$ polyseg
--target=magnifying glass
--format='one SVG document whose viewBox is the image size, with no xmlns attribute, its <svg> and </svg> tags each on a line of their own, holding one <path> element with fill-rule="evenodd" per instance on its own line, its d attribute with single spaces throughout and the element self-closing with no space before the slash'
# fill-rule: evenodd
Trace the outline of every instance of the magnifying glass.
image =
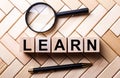
<svg viewBox="0 0 120 78">
<path fill-rule="evenodd" d="M 55 11 L 49 4 L 40 2 L 38 3 L 36 3 L 32 5 L 27 9 L 25 17 L 26 23 L 29 28 L 33 31 L 38 33 L 40 32 L 44 32 L 49 30 L 53 27 L 56 22 L 57 18 L 60 16 L 72 15 L 79 14 L 87 14 L 89 13 L 89 9 L 88 8 L 84 8 L 80 9 L 67 11 L 61 12 L 55 12 Z"/>
</svg>

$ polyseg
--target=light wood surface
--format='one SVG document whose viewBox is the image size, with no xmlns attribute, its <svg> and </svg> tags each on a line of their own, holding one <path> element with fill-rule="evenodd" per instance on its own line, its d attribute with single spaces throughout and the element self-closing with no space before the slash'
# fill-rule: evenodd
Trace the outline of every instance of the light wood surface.
<svg viewBox="0 0 120 78">
<path fill-rule="evenodd" d="M 113 78 L 120 78 L 120 25 L 120 0 L 0 0 L 0 78 Z M 67 54 L 35 54 L 28 54 L 21 52 L 20 51 L 20 46 L 21 42 L 19 41 L 24 37 L 32 37 L 36 38 L 51 37 L 51 38 L 56 37 L 60 37 L 64 38 L 69 37 L 96 37 L 100 39 L 100 53 L 96 54 L 95 53 L 91 54 L 83 54 L 79 53 Z M 25 15 L 27 8 L 35 2 L 45 2 L 49 4 L 54 8 L 56 12 L 78 9 L 79 8 L 88 7 L 90 11 L 90 15 L 75 16 L 59 17 L 58 20 L 54 26 L 50 31 L 43 33 L 36 33 L 30 30 L 27 26 L 25 22 Z M 31 74 L 28 72 L 28 68 L 42 66 L 40 67 L 49 66 L 67 64 L 73 63 L 77 63 L 80 62 L 93 63 L 93 66 L 88 68 L 79 69 L 71 70 L 55 71 L 45 72 L 41 72 L 37 74 Z M 33 18 L 35 17 L 30 17 Z"/>
</svg>

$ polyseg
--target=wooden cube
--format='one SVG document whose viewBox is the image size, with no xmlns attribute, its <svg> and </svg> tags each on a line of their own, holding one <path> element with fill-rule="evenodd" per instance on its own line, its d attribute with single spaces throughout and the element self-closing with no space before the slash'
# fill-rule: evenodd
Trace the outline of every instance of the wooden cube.
<svg viewBox="0 0 120 78">
<path fill-rule="evenodd" d="M 79 37 L 72 37 L 68 38 L 68 53 L 74 53 L 79 52 L 83 52 L 83 38 Z"/>
<path fill-rule="evenodd" d="M 100 50 L 100 42 L 98 38 L 90 38 L 86 37 L 88 38 L 84 38 L 84 52 L 87 52 L 85 53 L 90 52 L 99 52 Z"/>
<path fill-rule="evenodd" d="M 34 48 L 34 38 L 25 37 L 21 39 L 20 46 L 20 52 L 30 53 L 34 53 L 35 49 Z"/>
<path fill-rule="evenodd" d="M 61 37 L 56 37 L 54 38 L 53 36 L 52 41 L 52 53 L 66 53 L 67 51 L 67 38 Z"/>
<path fill-rule="evenodd" d="M 44 53 L 50 53 L 50 38 L 36 38 L 36 45 L 35 43 L 36 47 L 36 52 L 39 53 L 37 52 Z"/>
</svg>

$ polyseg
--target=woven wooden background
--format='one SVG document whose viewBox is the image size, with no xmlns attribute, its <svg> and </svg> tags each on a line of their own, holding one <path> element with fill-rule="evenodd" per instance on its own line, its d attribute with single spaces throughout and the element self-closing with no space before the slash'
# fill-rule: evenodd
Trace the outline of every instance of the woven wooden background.
<svg viewBox="0 0 120 78">
<path fill-rule="evenodd" d="M 53 78 L 97 78 L 120 78 L 120 0 L 68 0 L 0 0 L 0 78 Z M 101 49 L 100 54 L 48 54 L 25 54 L 19 51 L 19 47 L 20 39 L 23 37 L 86 37 L 84 36 L 91 37 L 96 37 L 100 38 L 101 42 Z M 49 4 L 57 11 L 63 11 L 75 9 L 83 7 L 88 7 L 90 10 L 90 15 L 78 16 L 70 16 L 62 18 L 59 18 L 59 19 L 53 30 L 44 33 L 40 33 L 38 34 L 34 32 L 33 32 L 26 26 L 25 19 L 25 12 L 28 7 L 35 2 L 45 2 Z M 31 67 L 45 66 L 58 65 L 73 63 L 77 63 L 79 62 L 92 62 L 93 66 L 89 68 L 77 69 L 71 70 L 57 71 L 45 72 L 41 72 L 37 74 L 30 74 L 27 70 Z"/>
</svg>

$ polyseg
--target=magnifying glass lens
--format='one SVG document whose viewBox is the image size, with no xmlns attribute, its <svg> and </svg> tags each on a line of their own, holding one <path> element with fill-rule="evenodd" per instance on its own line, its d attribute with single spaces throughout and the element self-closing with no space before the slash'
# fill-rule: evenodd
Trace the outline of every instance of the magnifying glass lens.
<svg viewBox="0 0 120 78">
<path fill-rule="evenodd" d="M 38 5 L 34 5 L 30 8 L 29 13 L 27 18 L 27 22 L 29 26 L 29 28 L 30 28 L 35 31 L 38 32 L 44 32 L 50 29 L 53 25 L 55 21 L 55 13 L 53 9 L 49 6 L 44 4 L 36 4 Z"/>
</svg>

